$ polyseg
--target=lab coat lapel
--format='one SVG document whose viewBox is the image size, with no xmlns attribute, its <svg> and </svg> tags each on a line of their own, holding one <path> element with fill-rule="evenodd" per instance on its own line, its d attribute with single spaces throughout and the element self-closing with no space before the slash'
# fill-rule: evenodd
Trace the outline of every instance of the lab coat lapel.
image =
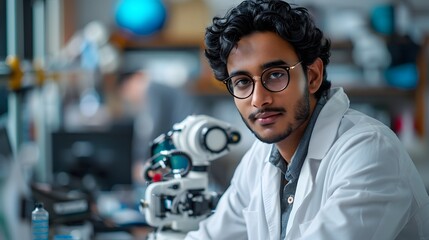
<svg viewBox="0 0 429 240">
<path fill-rule="evenodd" d="M 320 162 L 327 153 L 335 140 L 337 132 L 343 116 L 349 107 L 349 101 L 342 88 L 334 88 L 329 100 L 321 111 L 315 124 L 310 141 L 307 155 L 302 167 L 295 196 L 295 203 L 300 204 L 308 195 L 312 191 L 313 186 Z M 296 211 L 299 207 L 298 205 L 295 209 Z"/>
<path fill-rule="evenodd" d="M 328 101 L 324 107 L 321 111 L 315 124 L 308 148 L 307 158 L 314 159 L 322 159 L 326 155 L 333 143 L 335 139 L 342 119 L 344 115 L 349 108 L 350 103 L 347 96 L 342 88 L 334 88 L 330 90 L 331 94 Z"/>
<path fill-rule="evenodd" d="M 281 175 L 279 170 L 277 168 L 267 161 L 266 161 L 264 166 L 262 178 L 262 186 L 271 186 L 269 187 L 262 187 L 262 195 L 265 215 L 268 227 L 269 233 L 269 239 L 277 239 L 280 232 L 280 201 L 279 197 L 280 179 Z"/>
<path fill-rule="evenodd" d="M 297 186 L 295 197 L 294 205 L 291 212 L 287 228 L 287 236 L 293 237 L 289 233 L 293 224 L 296 231 L 298 226 L 294 222 L 302 220 L 304 214 L 299 214 L 299 218 L 297 214 L 302 210 L 303 212 L 311 210 L 309 209 L 305 210 L 304 208 L 309 208 L 310 206 L 305 205 L 305 200 L 313 190 L 316 175 L 322 159 L 326 155 L 334 141 L 342 118 L 345 113 L 349 108 L 349 101 L 342 88 L 335 88 L 331 90 L 332 94 L 322 110 L 321 111 L 315 124 L 311 138 L 306 159 L 303 164 Z"/>
</svg>

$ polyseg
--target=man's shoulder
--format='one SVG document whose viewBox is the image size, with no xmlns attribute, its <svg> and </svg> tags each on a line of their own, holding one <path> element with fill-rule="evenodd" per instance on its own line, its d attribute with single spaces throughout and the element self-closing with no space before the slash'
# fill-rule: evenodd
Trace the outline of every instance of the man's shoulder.
<svg viewBox="0 0 429 240">
<path fill-rule="evenodd" d="M 346 135 L 355 135 L 362 134 L 377 135 L 393 139 L 398 139 L 396 135 L 391 128 L 384 123 L 379 120 L 372 117 L 368 115 L 353 109 L 348 109 L 344 115 L 341 121 L 339 128 L 338 134 L 339 136 Z"/>
</svg>

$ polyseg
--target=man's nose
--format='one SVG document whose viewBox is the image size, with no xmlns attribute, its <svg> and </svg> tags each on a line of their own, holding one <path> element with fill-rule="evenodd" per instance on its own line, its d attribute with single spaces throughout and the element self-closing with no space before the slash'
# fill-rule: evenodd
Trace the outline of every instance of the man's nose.
<svg viewBox="0 0 429 240">
<path fill-rule="evenodd" d="M 257 108 L 259 108 L 268 104 L 271 104 L 272 102 L 272 98 L 271 94 L 273 94 L 265 88 L 262 83 L 260 77 L 254 77 L 254 84 L 255 84 L 253 93 L 250 97 L 252 98 L 252 105 Z"/>
</svg>

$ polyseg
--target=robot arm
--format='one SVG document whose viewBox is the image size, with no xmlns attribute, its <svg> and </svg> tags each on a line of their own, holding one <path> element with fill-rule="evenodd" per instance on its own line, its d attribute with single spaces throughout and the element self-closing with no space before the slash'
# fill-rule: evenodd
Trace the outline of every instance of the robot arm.
<svg viewBox="0 0 429 240">
<path fill-rule="evenodd" d="M 151 147 L 151 155 L 145 173 L 145 177 L 150 182 L 145 193 L 145 199 L 141 202 L 142 209 L 149 224 L 156 227 L 169 226 L 176 231 L 184 233 L 197 228 L 199 222 L 210 215 L 216 206 L 218 198 L 217 194 L 208 192 L 208 179 L 207 168 L 210 162 L 223 156 L 230 151 L 229 145 L 240 142 L 240 134 L 230 124 L 205 115 L 191 115 L 179 123 L 175 124 L 170 132 L 162 135 L 155 139 Z M 148 176 L 147 171 L 154 171 L 161 172 L 162 176 L 156 178 Z"/>
</svg>

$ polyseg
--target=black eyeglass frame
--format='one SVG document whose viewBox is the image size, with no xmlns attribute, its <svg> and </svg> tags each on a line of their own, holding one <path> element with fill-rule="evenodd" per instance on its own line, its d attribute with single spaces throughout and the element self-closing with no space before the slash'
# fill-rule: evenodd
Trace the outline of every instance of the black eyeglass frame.
<svg viewBox="0 0 429 240">
<path fill-rule="evenodd" d="M 262 85 L 267 91 L 272 92 L 280 92 L 286 89 L 288 86 L 290 82 L 290 70 L 292 70 L 302 63 L 302 61 L 300 61 L 290 66 L 286 65 L 274 66 L 263 70 L 259 77 L 261 79 L 261 83 Z M 238 99 L 245 99 L 249 97 L 253 94 L 255 86 L 255 80 L 254 78 L 258 76 L 251 76 L 250 74 L 244 73 L 238 73 L 240 74 L 235 74 L 230 76 L 222 81 L 225 84 L 228 91 L 232 96 Z M 276 69 L 277 68 L 284 69 L 286 72 L 288 77 L 288 81 L 287 82 L 283 88 L 279 90 L 272 90 L 268 88 L 266 86 L 264 81 L 262 80 L 265 73 L 271 71 L 269 70 Z M 252 89 L 249 94 L 245 97 L 237 97 L 234 93 L 230 83 L 232 78 L 241 75 L 248 77 L 252 82 Z"/>
</svg>

